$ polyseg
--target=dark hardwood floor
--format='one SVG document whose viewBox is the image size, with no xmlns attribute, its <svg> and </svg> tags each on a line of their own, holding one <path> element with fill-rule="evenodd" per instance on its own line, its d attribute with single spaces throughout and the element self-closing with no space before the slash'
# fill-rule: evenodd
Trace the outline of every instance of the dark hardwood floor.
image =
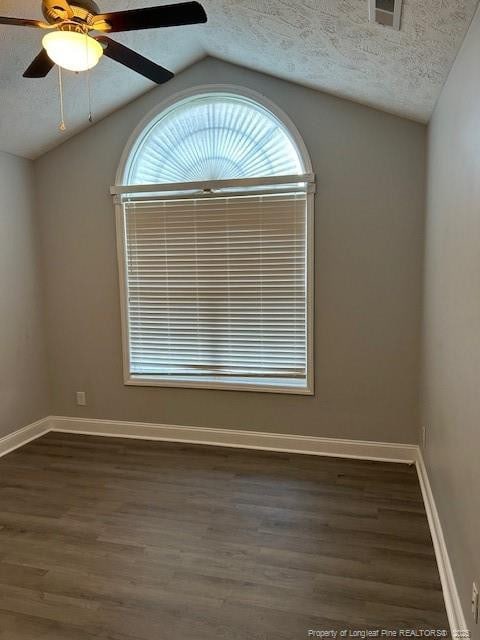
<svg viewBox="0 0 480 640">
<path fill-rule="evenodd" d="M 0 640 L 260 640 L 299 640 L 310 637 L 309 630 L 448 629 L 434 554 L 415 469 L 404 465 L 122 439 L 113 439 L 51 433 L 0 459 Z"/>
</svg>

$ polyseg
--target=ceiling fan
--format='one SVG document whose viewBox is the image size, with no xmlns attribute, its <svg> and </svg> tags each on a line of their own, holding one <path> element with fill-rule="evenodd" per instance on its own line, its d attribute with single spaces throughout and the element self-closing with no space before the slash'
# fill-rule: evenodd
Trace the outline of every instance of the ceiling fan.
<svg viewBox="0 0 480 640">
<path fill-rule="evenodd" d="M 43 48 L 22 76 L 29 78 L 44 78 L 56 64 L 63 68 L 74 71 L 86 71 L 97 64 L 102 55 L 106 56 L 159 84 L 168 81 L 175 74 L 105 35 L 107 33 L 196 24 L 207 22 L 207 16 L 202 6 L 196 1 L 108 13 L 101 13 L 96 3 L 92 0 L 42 0 L 42 12 L 46 21 L 8 17 L 0 17 L 0 24 L 31 27 L 49 30 L 42 40 Z"/>
</svg>

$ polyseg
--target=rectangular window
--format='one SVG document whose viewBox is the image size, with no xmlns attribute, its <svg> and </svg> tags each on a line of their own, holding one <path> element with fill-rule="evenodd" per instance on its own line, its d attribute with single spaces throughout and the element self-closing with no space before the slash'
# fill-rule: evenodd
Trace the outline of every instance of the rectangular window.
<svg viewBox="0 0 480 640">
<path fill-rule="evenodd" d="M 129 194 L 120 201 L 119 216 L 124 295 L 124 336 L 127 349 L 125 360 L 127 384 L 229 388 L 292 393 L 311 393 L 311 352 L 309 319 L 310 261 L 307 239 L 309 228 L 307 192 L 273 194 L 165 198 L 154 196 Z"/>
</svg>

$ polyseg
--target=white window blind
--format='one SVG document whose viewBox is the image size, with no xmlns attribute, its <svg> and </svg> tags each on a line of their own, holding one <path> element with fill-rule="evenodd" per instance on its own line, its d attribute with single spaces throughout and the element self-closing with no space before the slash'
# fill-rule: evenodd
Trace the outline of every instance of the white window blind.
<svg viewBox="0 0 480 640">
<path fill-rule="evenodd" d="M 128 184 L 174 183 L 221 179 L 302 174 L 302 168 L 298 152 L 287 131 L 274 116 L 259 104 L 240 96 L 207 94 L 177 104 L 148 129 L 148 133 L 138 146 L 129 171 Z"/>
<path fill-rule="evenodd" d="M 123 209 L 130 376 L 176 380 L 203 380 L 207 379 L 300 387 L 306 387 L 307 351 L 306 262 L 307 194 L 300 192 L 263 195 L 223 196 L 170 199 L 128 196 L 123 199 Z"/>
</svg>

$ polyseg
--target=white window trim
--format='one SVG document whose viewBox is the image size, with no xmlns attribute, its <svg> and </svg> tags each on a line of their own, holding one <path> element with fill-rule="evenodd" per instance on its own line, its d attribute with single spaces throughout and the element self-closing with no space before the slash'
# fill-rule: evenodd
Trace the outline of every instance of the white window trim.
<svg viewBox="0 0 480 640">
<path fill-rule="evenodd" d="M 263 96 L 253 91 L 229 85 L 215 85 L 199 86 L 193 89 L 176 94 L 160 104 L 142 120 L 131 136 L 122 154 L 115 182 L 110 191 L 113 197 L 115 210 L 117 255 L 119 276 L 123 366 L 124 385 L 131 386 L 190 388 L 288 394 L 295 395 L 314 395 L 314 204 L 315 180 L 309 155 L 302 138 L 292 121 L 277 107 Z M 290 385 L 274 384 L 266 379 L 260 384 L 258 378 L 242 378 L 242 382 L 230 380 L 219 380 L 212 376 L 207 379 L 198 380 L 178 379 L 132 375 L 130 371 L 129 322 L 127 291 L 127 276 L 126 243 L 122 194 L 131 193 L 166 193 L 181 188 L 186 191 L 198 189 L 220 188 L 235 183 L 239 186 L 247 186 L 292 184 L 292 177 L 297 183 L 304 182 L 307 203 L 306 214 L 306 302 L 306 353 L 307 357 L 305 385 L 297 387 Z M 211 181 L 176 184 L 125 185 L 124 182 L 129 173 L 130 161 L 136 150 L 150 130 L 167 109 L 196 95 L 217 92 L 231 93 L 254 100 L 273 113 L 282 123 L 297 147 L 303 162 L 305 173 L 300 176 L 279 176 L 221 181 Z"/>
</svg>

